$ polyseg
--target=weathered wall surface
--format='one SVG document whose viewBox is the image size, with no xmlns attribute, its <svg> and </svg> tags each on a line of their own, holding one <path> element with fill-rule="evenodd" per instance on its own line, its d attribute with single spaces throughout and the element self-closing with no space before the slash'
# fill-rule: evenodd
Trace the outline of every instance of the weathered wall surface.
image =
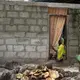
<svg viewBox="0 0 80 80">
<path fill-rule="evenodd" d="M 26 5 L 21 5 L 17 3 L 18 4 L 13 4 L 13 1 L 12 4 L 9 4 L 5 2 L 6 3 L 2 4 L 0 2 L 0 58 L 4 58 L 2 59 L 9 58 L 7 59 L 12 58 L 33 58 L 31 59 L 36 58 L 42 58 L 46 59 L 48 58 L 49 46 L 49 37 L 48 16 L 48 11 L 47 7 L 32 6 Z"/>
<path fill-rule="evenodd" d="M 70 59 L 70 57 L 75 59 L 75 57 L 78 53 L 79 55 L 80 50 L 79 52 L 79 45 L 80 41 L 79 39 L 80 33 L 79 35 L 80 32 L 79 31 L 80 27 L 79 29 L 80 25 L 80 10 L 76 9 L 76 11 L 74 8 L 73 10 L 69 10 L 68 20 L 67 25 L 67 49 L 68 47 L 67 53 L 69 57 Z"/>
</svg>

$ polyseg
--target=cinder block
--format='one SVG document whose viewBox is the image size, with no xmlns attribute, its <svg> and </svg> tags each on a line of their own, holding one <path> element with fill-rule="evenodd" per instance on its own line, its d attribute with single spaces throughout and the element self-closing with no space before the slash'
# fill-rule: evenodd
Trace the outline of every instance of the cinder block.
<svg viewBox="0 0 80 80">
<path fill-rule="evenodd" d="M 18 28 L 19 31 L 28 31 L 29 30 L 29 26 L 25 25 L 26 26 L 22 25 L 19 25 Z"/>
<path fill-rule="evenodd" d="M 4 11 L 0 11 L 0 17 L 5 17 L 6 13 Z"/>
<path fill-rule="evenodd" d="M 69 45 L 72 46 L 78 46 L 78 40 L 69 40 Z"/>
<path fill-rule="evenodd" d="M 48 30 L 47 26 L 43 26 L 42 29 L 43 32 L 47 32 Z"/>
<path fill-rule="evenodd" d="M 36 59 L 41 57 L 39 52 L 30 52 L 29 54 L 29 58 L 34 59 L 35 58 Z"/>
<path fill-rule="evenodd" d="M 30 26 L 30 31 L 33 32 L 41 32 L 41 30 L 40 26 Z"/>
<path fill-rule="evenodd" d="M 4 39 L 0 39 L 0 44 L 4 44 Z"/>
<path fill-rule="evenodd" d="M 48 19 L 43 19 L 43 23 L 41 24 L 45 25 L 48 25 Z"/>
<path fill-rule="evenodd" d="M 32 12 L 36 11 L 36 6 L 26 6 L 25 9 L 27 11 L 32 11 Z"/>
<path fill-rule="evenodd" d="M 20 5 L 15 5 L 14 8 L 14 10 L 21 11 L 25 10 L 24 9 L 24 6 Z"/>
<path fill-rule="evenodd" d="M 38 23 L 36 24 L 42 25 L 43 23 L 43 19 L 38 19 Z"/>
<path fill-rule="evenodd" d="M 12 32 L 11 33 L 7 32 L 0 32 L 0 38 L 12 38 L 14 36 L 11 34 Z"/>
<path fill-rule="evenodd" d="M 47 52 L 42 52 L 41 54 L 41 58 L 45 59 L 49 59 L 48 58 L 49 53 Z"/>
<path fill-rule="evenodd" d="M 38 23 L 36 24 L 40 25 L 44 25 L 48 26 L 48 19 L 38 19 Z"/>
<path fill-rule="evenodd" d="M 41 45 L 42 44 L 40 40 L 41 39 L 31 39 L 31 45 Z"/>
<path fill-rule="evenodd" d="M 37 23 L 36 20 L 37 19 L 27 19 L 26 22 L 28 24 L 33 24 L 33 25 Z"/>
<path fill-rule="evenodd" d="M 3 31 L 3 25 L 0 25 L 0 31 Z"/>
<path fill-rule="evenodd" d="M 45 38 L 47 39 L 43 39 L 41 40 L 43 45 L 49 45 L 49 39 Z"/>
<path fill-rule="evenodd" d="M 10 10 L 10 5 L 6 4 L 5 6 L 5 10 Z"/>
<path fill-rule="evenodd" d="M 30 44 L 30 39 L 28 38 L 18 38 L 17 40 L 17 44 L 21 44 L 28 45 Z"/>
<path fill-rule="evenodd" d="M 26 51 L 33 52 L 31 51 L 36 51 L 36 46 L 26 46 Z"/>
<path fill-rule="evenodd" d="M 4 5 L 0 4 L 0 10 L 3 10 L 4 9 Z"/>
<path fill-rule="evenodd" d="M 68 40 L 74 39 L 77 39 L 78 41 L 78 35 L 76 34 L 69 34 L 68 36 L 67 34 Z"/>
<path fill-rule="evenodd" d="M 37 46 L 37 51 L 41 52 L 46 51 L 47 51 L 47 47 L 45 46 Z"/>
<path fill-rule="evenodd" d="M 21 37 L 24 37 L 25 36 L 25 32 L 16 32 L 12 35 L 15 37 L 19 37 L 17 38 Z"/>
<path fill-rule="evenodd" d="M 0 52 L 0 57 L 2 58 L 4 54 L 3 52 Z"/>
<path fill-rule="evenodd" d="M 24 58 L 29 58 L 29 52 L 25 52 L 25 54 Z"/>
<path fill-rule="evenodd" d="M 27 18 L 29 18 L 29 13 L 27 12 L 20 12 L 20 17 Z"/>
<path fill-rule="evenodd" d="M 18 52 L 17 55 L 17 57 L 24 58 L 25 56 L 25 52 Z"/>
<path fill-rule="evenodd" d="M 43 12 L 42 17 L 48 19 L 48 13 L 44 13 Z"/>
<path fill-rule="evenodd" d="M 7 45 L 8 52 L 9 51 L 13 51 L 13 46 L 11 45 Z"/>
<path fill-rule="evenodd" d="M 22 45 L 14 45 L 14 51 L 24 51 L 24 46 Z"/>
<path fill-rule="evenodd" d="M 37 37 L 37 33 L 33 32 L 34 33 L 28 32 L 26 33 L 26 37 L 31 37 L 29 38 Z"/>
<path fill-rule="evenodd" d="M 38 33 L 37 36 L 37 37 L 42 38 L 49 38 L 49 33 L 45 33 L 41 32 L 42 33 Z"/>
<path fill-rule="evenodd" d="M 18 17 L 18 12 L 7 12 L 7 17 Z"/>
<path fill-rule="evenodd" d="M 42 16 L 42 14 L 37 12 L 35 12 L 31 14 L 31 18 L 41 18 Z"/>
<path fill-rule="evenodd" d="M 6 45 L 0 45 L 0 51 L 6 51 Z"/>
<path fill-rule="evenodd" d="M 0 24 L 10 24 L 10 20 L 12 19 L 8 18 L 0 18 Z"/>
<path fill-rule="evenodd" d="M 16 57 L 16 52 L 5 52 L 4 58 L 12 58 Z"/>
<path fill-rule="evenodd" d="M 78 46 L 69 46 L 68 49 L 68 56 L 75 57 L 78 53 Z"/>
<path fill-rule="evenodd" d="M 44 7 L 39 7 L 41 6 L 37 7 L 37 11 L 42 12 L 48 12 L 48 8 Z"/>
<path fill-rule="evenodd" d="M 6 25 L 6 31 L 17 31 L 17 26 L 16 25 L 10 26 L 11 25 Z"/>
<path fill-rule="evenodd" d="M 24 19 L 14 19 L 14 24 L 24 24 Z"/>
<path fill-rule="evenodd" d="M 16 39 L 6 39 L 6 44 L 17 44 L 16 41 Z"/>
</svg>

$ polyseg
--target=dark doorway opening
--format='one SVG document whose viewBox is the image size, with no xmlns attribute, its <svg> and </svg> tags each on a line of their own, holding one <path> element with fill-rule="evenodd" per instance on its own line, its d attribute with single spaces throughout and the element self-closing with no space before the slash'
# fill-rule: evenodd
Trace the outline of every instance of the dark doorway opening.
<svg viewBox="0 0 80 80">
<path fill-rule="evenodd" d="M 65 49 L 66 49 L 66 59 L 67 59 L 67 27 L 66 27 L 66 20 L 65 20 L 64 26 L 63 26 L 63 30 L 62 30 L 61 37 L 63 37 L 64 38 L 64 45 L 65 45 Z M 49 39 L 50 39 L 49 41 L 49 60 L 53 59 L 52 60 L 55 60 L 56 59 L 56 54 L 58 53 L 54 50 L 55 53 L 53 53 L 51 52 L 51 48 L 52 46 L 51 46 L 51 42 L 50 41 L 51 41 L 51 37 L 53 36 L 49 35 L 50 37 Z M 51 21 L 52 19 L 50 19 L 50 26 L 55 23 L 53 23 L 51 24 Z M 51 30 L 52 30 L 52 28 L 50 27 L 50 30 L 49 31 L 50 31 L 50 34 L 51 34 Z M 53 28 L 53 33 L 55 28 Z M 54 14 L 53 16 L 55 16 Z M 53 34 L 54 37 L 54 34 Z M 51 16 L 50 17 L 51 17 Z M 55 27 L 55 26 L 54 26 Z M 54 49 L 54 48 L 53 48 Z"/>
</svg>

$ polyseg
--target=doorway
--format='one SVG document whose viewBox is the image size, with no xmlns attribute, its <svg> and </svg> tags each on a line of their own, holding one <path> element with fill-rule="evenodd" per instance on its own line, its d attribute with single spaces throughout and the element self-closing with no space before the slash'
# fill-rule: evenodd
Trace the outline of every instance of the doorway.
<svg viewBox="0 0 80 80">
<path fill-rule="evenodd" d="M 50 37 L 49 44 L 50 42 L 49 47 L 49 59 L 55 59 L 57 52 L 57 50 L 59 43 L 60 38 L 63 37 L 64 39 L 64 44 L 66 47 L 66 16 L 60 15 L 50 15 L 50 23 L 49 21 L 50 25 L 50 31 L 49 29 L 50 33 Z"/>
</svg>

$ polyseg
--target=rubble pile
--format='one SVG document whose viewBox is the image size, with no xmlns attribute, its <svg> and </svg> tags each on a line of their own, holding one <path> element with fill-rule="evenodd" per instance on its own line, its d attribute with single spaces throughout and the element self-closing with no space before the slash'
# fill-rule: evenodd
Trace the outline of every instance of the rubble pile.
<svg viewBox="0 0 80 80">
<path fill-rule="evenodd" d="M 15 67 L 11 70 L 11 67 L 9 71 L 9 68 L 2 72 L 2 74 L 0 76 L 0 80 L 80 80 L 80 78 L 78 78 L 80 76 L 78 74 L 80 74 L 78 73 L 74 73 L 69 71 L 64 71 L 63 69 L 53 68 L 52 68 L 48 65 L 49 66 L 44 65 L 40 65 L 30 64 L 32 65 L 28 64 L 30 65 L 27 64 L 22 66 L 19 65 Z M 75 77 L 74 78 L 74 79 L 71 78 Z M 77 76 L 77 75 L 79 76 L 78 77 Z"/>
<path fill-rule="evenodd" d="M 61 80 L 67 77 L 69 77 L 74 76 L 72 72 L 68 71 L 65 72 L 64 70 L 55 68 L 53 69 L 49 69 L 48 67 L 44 66 L 37 66 L 37 68 L 33 69 L 27 69 L 23 71 L 16 74 L 16 79 L 19 80 Z"/>
</svg>

